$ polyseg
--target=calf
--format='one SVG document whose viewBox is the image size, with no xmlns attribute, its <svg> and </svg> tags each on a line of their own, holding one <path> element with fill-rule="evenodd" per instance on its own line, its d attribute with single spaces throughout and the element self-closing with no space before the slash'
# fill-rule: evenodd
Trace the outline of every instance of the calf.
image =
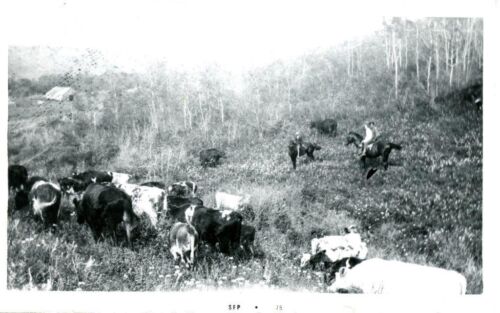
<svg viewBox="0 0 500 313">
<path fill-rule="evenodd" d="M 318 130 L 318 132 L 325 134 L 336 135 L 337 133 L 337 123 L 335 120 L 331 119 L 326 119 L 322 120 L 312 121 L 310 124 L 310 128 L 312 129 L 314 128 Z"/>
<path fill-rule="evenodd" d="M 53 183 L 47 181 L 39 180 L 34 183 L 30 191 L 29 195 L 29 199 L 31 206 L 31 208 L 35 216 L 40 218 L 45 225 L 50 225 L 57 224 L 58 217 L 61 200 L 61 191 L 59 187 Z"/>
<path fill-rule="evenodd" d="M 173 256 L 175 261 L 181 260 L 181 262 L 189 266 L 194 265 L 195 255 L 197 248 L 199 238 L 198 234 L 196 230 L 192 225 L 184 223 L 177 222 L 173 226 L 170 231 L 169 238 L 170 246 L 170 251 Z"/>
<path fill-rule="evenodd" d="M 296 169 L 296 165 L 297 157 L 301 156 L 306 155 L 309 160 L 314 160 L 314 154 L 313 154 L 315 150 L 321 150 L 321 146 L 320 146 L 315 143 L 303 142 L 305 143 L 297 143 L 296 141 L 292 140 L 289 142 L 288 149 L 288 153 L 292 162 L 293 168 L 294 169 Z"/>
<path fill-rule="evenodd" d="M 240 212 L 244 217 L 250 219 L 248 220 L 252 220 L 255 218 L 255 214 L 250 204 L 250 195 L 243 195 L 241 196 L 237 195 L 233 195 L 225 192 L 217 191 L 215 195 L 216 207 L 218 209 L 226 209 Z"/>
<path fill-rule="evenodd" d="M 335 280 L 328 289 L 330 292 L 357 292 L 375 294 L 412 295 L 444 296 L 453 295 L 463 295 L 466 291 L 466 280 L 464 276 L 455 271 L 447 270 L 439 268 L 414 264 L 391 260 L 386 260 L 376 258 L 363 261 L 350 269 L 346 267 L 341 268 Z"/>
<path fill-rule="evenodd" d="M 222 151 L 214 148 L 210 148 L 212 149 L 206 149 L 201 151 L 199 155 L 201 165 L 204 167 L 211 166 L 209 167 L 214 167 L 218 165 L 220 161 L 221 158 L 225 158 L 226 156 L 225 152 Z"/>
<path fill-rule="evenodd" d="M 130 198 L 124 191 L 112 186 L 105 186 L 98 184 L 91 184 L 86 188 L 81 201 L 73 200 L 76 210 L 78 223 L 82 224 L 85 222 L 88 224 L 92 231 L 94 239 L 97 241 L 101 238 L 105 230 L 111 232 L 116 241 L 115 231 L 118 224 L 124 223 L 128 243 L 131 244 L 131 232 L 137 224 L 137 217 L 134 213 L 132 207 L 132 202 Z"/>
<path fill-rule="evenodd" d="M 133 211 L 137 217 L 146 216 L 149 220 L 155 230 L 158 220 L 157 212 L 166 211 L 166 194 L 164 190 L 156 187 L 141 186 L 133 184 L 118 184 L 117 187 L 127 193 L 131 198 Z"/>
<path fill-rule="evenodd" d="M 173 184 L 169 186 L 167 190 L 169 196 L 192 197 L 195 197 L 198 189 L 198 187 L 195 182 L 189 181 L 182 181 Z"/>
<path fill-rule="evenodd" d="M 19 165 L 9 165 L 8 168 L 8 183 L 9 189 L 12 188 L 16 191 L 24 189 L 26 189 L 25 187 L 28 177 L 28 173 L 27 169 L 23 166 Z"/>
<path fill-rule="evenodd" d="M 199 234 L 201 239 L 209 244 L 214 249 L 218 246 L 221 252 L 228 254 L 238 250 L 240 246 L 242 216 L 240 213 L 232 211 L 221 211 L 204 207 L 196 207 L 192 216 L 192 225 L 195 227 Z"/>
<path fill-rule="evenodd" d="M 198 198 L 189 198 L 174 196 L 167 196 L 167 217 L 176 221 L 182 222 L 186 222 L 186 211 L 189 207 L 193 205 L 194 207 L 199 206 L 203 206 L 203 201 Z"/>
</svg>

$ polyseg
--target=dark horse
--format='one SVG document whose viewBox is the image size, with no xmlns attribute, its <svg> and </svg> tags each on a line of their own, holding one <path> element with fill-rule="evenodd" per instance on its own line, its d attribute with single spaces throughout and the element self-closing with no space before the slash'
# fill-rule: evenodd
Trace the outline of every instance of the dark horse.
<svg viewBox="0 0 500 313">
<path fill-rule="evenodd" d="M 402 149 L 401 145 L 381 140 L 378 140 L 375 142 L 366 149 L 366 155 L 361 157 L 361 161 L 366 169 L 366 159 L 367 157 L 371 159 L 381 156 L 383 161 L 384 169 L 387 170 L 388 166 L 388 161 L 389 155 L 392 149 L 400 150 Z M 346 140 L 346 145 L 354 144 L 357 148 L 361 148 L 361 144 L 363 137 L 359 134 L 352 131 L 348 133 Z"/>
<path fill-rule="evenodd" d="M 296 161 L 298 156 L 301 157 L 299 156 L 307 155 L 308 159 L 313 160 L 315 159 L 313 154 L 315 150 L 321 150 L 321 146 L 318 145 L 314 143 L 304 142 L 303 144 L 299 144 L 292 140 L 291 140 L 288 146 L 288 153 L 291 159 L 293 165 L 293 169 L 296 169 Z"/>
</svg>

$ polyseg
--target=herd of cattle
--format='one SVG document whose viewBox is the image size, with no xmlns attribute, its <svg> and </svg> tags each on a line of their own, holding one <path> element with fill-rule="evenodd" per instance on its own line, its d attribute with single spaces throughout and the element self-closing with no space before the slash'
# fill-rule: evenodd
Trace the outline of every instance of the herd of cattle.
<svg viewBox="0 0 500 313">
<path fill-rule="evenodd" d="M 169 224 L 169 239 L 170 251 L 175 261 L 190 267 L 195 263 L 198 248 L 203 241 L 213 250 L 228 254 L 242 253 L 253 256 L 256 228 L 243 222 L 253 220 L 255 216 L 248 195 L 235 195 L 220 191 L 215 194 L 216 208 L 207 208 L 197 195 L 198 187 L 196 183 L 188 181 L 177 182 L 168 186 L 161 182 L 152 181 L 135 184 L 129 182 L 131 174 L 90 170 L 58 179 L 57 183 L 38 176 L 29 177 L 27 169 L 20 165 L 10 165 L 8 169 L 9 190 L 14 190 L 14 204 L 16 209 L 30 208 L 34 215 L 47 226 L 57 224 L 60 213 L 61 200 L 64 196 L 74 205 L 78 223 L 88 225 L 96 241 L 108 233 L 116 240 L 115 231 L 120 224 L 124 227 L 128 243 L 132 246 L 132 232 L 143 219 L 144 225 L 156 230 L 158 226 L 158 214 L 164 214 Z M 454 271 L 414 264 L 372 258 L 367 260 L 367 247 L 354 227 L 348 227 L 344 235 L 328 236 L 311 239 L 311 253 L 304 253 L 299 263 L 302 269 L 320 266 L 325 273 L 326 283 L 331 283 L 328 290 L 335 292 L 349 292 L 403 294 L 411 293 L 437 295 L 448 294 L 464 294 L 466 290 L 466 280 L 464 276 Z M 322 148 L 314 143 L 303 142 L 298 136 L 287 146 L 294 170 L 298 156 L 306 155 L 314 160 L 313 152 Z M 199 153 L 202 167 L 217 165 L 225 153 L 216 149 L 208 149 Z M 336 134 L 337 126 L 335 120 L 327 119 L 319 122 L 313 122 L 310 126 L 323 133 Z M 384 142 L 379 152 L 375 157 L 382 156 L 386 168 L 390 150 L 401 146 Z M 353 143 L 357 146 L 360 136 L 353 136 L 351 131 L 347 138 L 347 145 Z"/>
<path fill-rule="evenodd" d="M 9 178 L 9 188 L 15 191 L 14 205 L 17 210 L 29 206 L 35 217 L 48 226 L 56 225 L 60 214 L 61 198 L 66 197 L 74 205 L 78 223 L 85 223 L 89 226 L 96 241 L 108 233 L 116 240 L 115 230 L 121 224 L 125 230 L 128 243 L 131 244 L 132 231 L 139 225 L 139 220 L 144 218 L 146 227 L 157 228 L 158 215 L 164 213 L 171 224 L 169 236 L 170 242 L 170 250 L 175 259 L 190 266 L 194 263 L 197 248 L 200 241 L 207 243 L 212 249 L 228 254 L 239 252 L 254 254 L 255 227 L 243 223 L 244 216 L 253 219 L 255 215 L 249 203 L 249 196 L 240 196 L 218 191 L 215 196 L 216 200 L 216 208 L 207 208 L 197 196 L 198 185 L 194 182 L 184 181 L 165 186 L 162 182 L 145 182 L 141 184 L 129 184 L 130 175 L 121 173 L 91 170 L 58 179 L 58 183 L 52 182 L 42 177 L 36 176 L 28 177 L 28 170 L 20 165 L 10 165 L 8 170 Z"/>
</svg>

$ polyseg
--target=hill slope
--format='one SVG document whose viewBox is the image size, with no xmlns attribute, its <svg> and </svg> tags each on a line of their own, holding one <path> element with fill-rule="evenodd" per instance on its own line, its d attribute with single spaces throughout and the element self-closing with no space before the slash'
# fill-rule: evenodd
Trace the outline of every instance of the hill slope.
<svg viewBox="0 0 500 313">
<path fill-rule="evenodd" d="M 124 170 L 136 175 L 138 182 L 157 177 L 169 183 L 182 179 L 191 179 L 199 184 L 201 197 L 208 206 L 214 206 L 214 192 L 220 189 L 251 194 L 257 219 L 249 224 L 256 226 L 260 256 L 249 260 L 237 261 L 225 256 L 204 257 L 193 272 L 189 272 L 175 267 L 166 246 L 168 226 L 162 218 L 158 235 L 145 231 L 137 235 L 135 249 L 117 247 L 107 242 L 95 243 L 86 225 L 78 225 L 68 203 L 64 203 L 61 225 L 54 233 L 44 230 L 23 211 L 10 212 L 8 230 L 8 288 L 23 288 L 32 279 L 38 286 L 50 279 L 54 290 L 181 290 L 193 288 L 238 286 L 248 284 L 263 284 L 300 290 L 325 291 L 322 274 L 298 269 L 298 257 L 308 250 L 312 230 L 339 235 L 345 226 L 355 224 L 368 244 L 369 256 L 402 260 L 457 270 L 467 277 L 469 293 L 482 293 L 482 119 L 479 113 L 461 114 L 449 110 L 433 111 L 429 108 L 400 111 L 382 108 L 354 112 L 352 107 L 337 107 L 331 114 L 339 123 L 339 137 L 321 136 L 308 129 L 306 121 L 295 117 L 266 126 L 259 133 L 249 129 L 234 130 L 248 135 L 240 135 L 237 140 L 231 137 L 231 124 L 221 125 L 212 132 L 213 144 L 224 149 L 229 156 L 219 168 L 202 169 L 196 155 L 202 135 L 200 129 L 178 134 L 174 137 L 147 139 L 148 134 L 143 133 L 140 141 L 131 134 L 119 134 L 103 129 L 100 134 L 113 134 L 111 141 L 119 150 L 108 155 L 104 154 L 106 140 L 96 135 L 99 130 L 79 128 L 77 120 L 59 118 L 69 112 L 81 112 L 72 104 L 52 105 L 42 108 L 28 106 L 9 108 L 9 158 L 11 163 L 20 162 L 27 166 L 31 173 L 53 178 L 68 174 L 75 166 L 80 169 L 90 166 L 105 170 Z M 368 119 L 378 120 L 384 137 L 403 146 L 403 151 L 393 151 L 390 158 L 392 164 L 387 171 L 381 170 L 367 181 L 353 147 L 344 145 L 344 136 L 350 130 L 362 132 L 362 123 Z M 286 150 L 287 142 L 298 129 L 306 139 L 315 141 L 324 148 L 315 153 L 317 160 L 311 163 L 300 158 L 297 170 L 293 172 Z M 71 166 L 61 155 L 73 155 L 76 160 Z M 94 151 L 94 159 L 83 159 L 86 151 Z"/>
</svg>

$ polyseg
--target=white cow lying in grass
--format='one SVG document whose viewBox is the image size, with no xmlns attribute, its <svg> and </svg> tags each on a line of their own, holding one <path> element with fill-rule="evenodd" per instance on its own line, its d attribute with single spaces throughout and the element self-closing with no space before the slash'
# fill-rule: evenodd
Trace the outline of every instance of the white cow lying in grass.
<svg viewBox="0 0 500 313">
<path fill-rule="evenodd" d="M 167 202 L 166 201 L 166 194 L 165 190 L 155 187 L 141 186 L 134 184 L 118 184 L 116 186 L 126 192 L 131 197 L 133 212 L 139 217 L 146 215 L 155 230 L 158 220 L 157 213 L 166 209 Z"/>
<path fill-rule="evenodd" d="M 367 260 L 351 268 L 343 267 L 339 270 L 334 283 L 327 289 L 332 292 L 352 292 L 374 294 L 415 295 L 444 296 L 442 295 L 463 295 L 466 291 L 466 280 L 464 276 L 455 271 L 403 262 L 391 260 L 386 260 L 376 258 Z"/>
<path fill-rule="evenodd" d="M 224 192 L 218 191 L 215 193 L 216 209 L 220 210 L 224 210 L 224 209 L 233 211 L 237 211 L 241 213 L 245 219 L 253 220 L 255 218 L 255 214 L 250 204 L 250 195 L 246 194 L 247 195 L 235 195 Z"/>
<path fill-rule="evenodd" d="M 301 259 L 301 266 L 302 268 L 310 264 L 310 262 L 317 261 L 323 262 L 327 261 L 333 263 L 348 258 L 366 259 L 368 250 L 366 244 L 361 239 L 360 234 L 356 233 L 353 227 L 346 228 L 347 235 L 326 236 L 321 238 L 313 238 L 311 241 L 311 253 L 304 253 Z M 314 257 L 320 253 L 324 253 L 324 257 L 318 258 Z"/>
</svg>

